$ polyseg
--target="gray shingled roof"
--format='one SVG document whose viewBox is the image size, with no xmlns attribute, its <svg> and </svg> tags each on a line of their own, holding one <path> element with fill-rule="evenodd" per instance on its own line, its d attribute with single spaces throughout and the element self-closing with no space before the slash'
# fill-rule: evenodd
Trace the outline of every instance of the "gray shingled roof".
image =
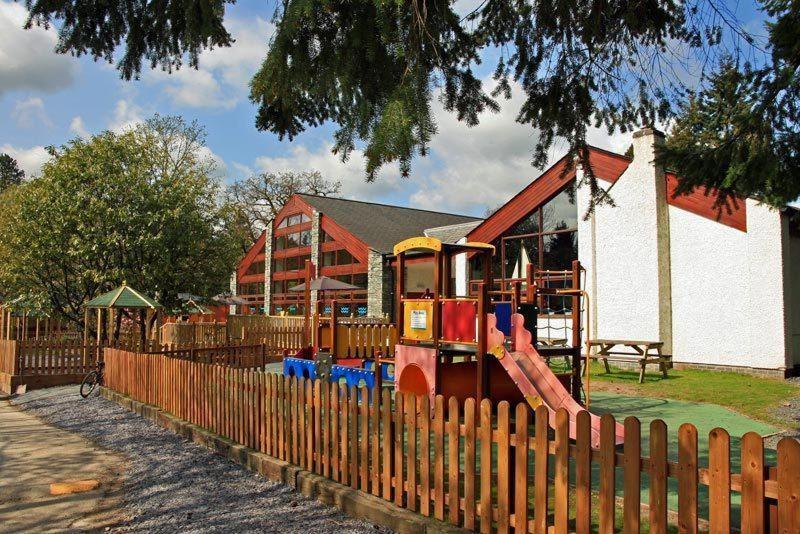
<svg viewBox="0 0 800 534">
<path fill-rule="evenodd" d="M 475 217 L 437 212 L 330 197 L 324 197 L 306 194 L 297 195 L 318 211 L 331 218 L 338 224 L 366 243 L 371 249 L 384 254 L 391 254 L 395 244 L 407 238 L 425 235 L 426 229 L 480 221 L 480 219 Z"/>
<path fill-rule="evenodd" d="M 426 229 L 424 234 L 428 237 L 433 237 L 438 239 L 444 243 L 455 244 L 460 240 L 469 234 L 469 232 L 481 224 L 482 220 L 477 220 L 463 223 Z"/>
</svg>

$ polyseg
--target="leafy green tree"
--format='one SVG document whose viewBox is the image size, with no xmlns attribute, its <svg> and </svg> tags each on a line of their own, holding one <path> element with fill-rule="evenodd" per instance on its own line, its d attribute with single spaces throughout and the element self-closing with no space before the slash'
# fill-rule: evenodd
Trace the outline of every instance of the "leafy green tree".
<svg viewBox="0 0 800 534">
<path fill-rule="evenodd" d="M 220 185 L 213 176 L 214 163 L 203 155 L 205 132 L 196 124 L 186 124 L 181 118 L 156 116 L 137 128 L 121 133 L 105 132 L 86 140 L 78 138 L 54 150 L 55 158 L 44 165 L 41 178 L 14 189 L 13 208 L 2 210 L 0 229 L 0 283 L 7 281 L 17 288 L 45 294 L 52 309 L 67 318 L 80 323 L 83 303 L 125 281 L 132 286 L 153 296 L 168 308 L 178 305 L 178 292 L 212 295 L 225 289 L 239 253 L 235 243 L 225 230 L 224 213 L 220 204 Z"/>
<path fill-rule="evenodd" d="M 598 187 L 588 156 L 587 132 L 591 125 L 622 132 L 667 120 L 699 71 L 729 50 L 746 58 L 757 46 L 721 0 L 646 0 L 635 2 L 616 0 L 485 0 L 468 13 L 460 12 L 464 5 L 450 0 L 355 0 L 350 2 L 287 0 L 276 3 L 275 32 L 263 63 L 251 82 L 251 99 L 257 106 L 256 127 L 290 139 L 311 127 L 328 121 L 338 124 L 333 150 L 344 159 L 363 143 L 367 178 L 373 180 L 385 163 L 398 162 L 403 175 L 409 174 L 414 157 L 427 155 L 429 142 L 437 130 L 431 103 L 439 95 L 446 110 L 468 125 L 477 125 L 481 112 L 498 110 L 500 98 L 508 98 L 515 82 L 525 96 L 516 120 L 538 131 L 531 158 L 534 165 L 543 166 L 556 137 L 567 139 L 569 155 L 580 159 L 595 202 L 609 198 Z M 59 53 L 88 54 L 111 61 L 117 49 L 125 50 L 117 66 L 125 79 L 137 77 L 144 61 L 169 70 L 180 66 L 186 56 L 194 67 L 202 49 L 230 45 L 232 40 L 224 25 L 225 5 L 234 0 L 190 0 L 118 4 L 89 0 L 26 0 L 31 16 L 29 25 L 59 22 Z M 763 0 L 763 7 L 776 21 L 770 32 L 772 59 L 766 67 L 777 88 L 793 86 L 795 76 L 799 6 L 792 0 Z M 489 92 L 473 69 L 487 57 L 494 61 L 495 88 Z M 788 125 L 798 106 L 793 90 L 773 94 L 790 106 L 773 118 Z"/>
<path fill-rule="evenodd" d="M 13 157 L 3 152 L 0 156 L 0 193 L 11 186 L 21 184 L 25 176 L 24 170 L 19 169 L 17 161 Z"/>
</svg>

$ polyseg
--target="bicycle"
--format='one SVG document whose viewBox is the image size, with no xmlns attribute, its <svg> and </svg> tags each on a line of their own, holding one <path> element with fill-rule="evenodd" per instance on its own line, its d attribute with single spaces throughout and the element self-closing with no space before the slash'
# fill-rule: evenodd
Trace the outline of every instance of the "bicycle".
<svg viewBox="0 0 800 534">
<path fill-rule="evenodd" d="M 98 362 L 97 369 L 90 372 L 83 378 L 80 387 L 80 394 L 83 399 L 87 398 L 94 390 L 99 385 L 103 385 L 103 381 L 104 375 L 103 371 L 104 367 L 104 362 Z"/>
</svg>

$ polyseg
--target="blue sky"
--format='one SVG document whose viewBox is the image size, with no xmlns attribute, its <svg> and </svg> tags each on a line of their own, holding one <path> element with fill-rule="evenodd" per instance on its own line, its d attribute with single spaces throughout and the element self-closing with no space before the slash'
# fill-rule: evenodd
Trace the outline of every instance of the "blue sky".
<svg viewBox="0 0 800 534">
<path fill-rule="evenodd" d="M 196 120 L 207 128 L 209 153 L 217 160 L 222 179 L 230 181 L 261 170 L 319 170 L 328 178 L 343 181 L 343 194 L 348 197 L 480 215 L 488 208 L 500 205 L 542 172 L 528 164 L 537 132 L 513 121 L 521 99 L 516 95 L 499 114 L 487 114 L 479 127 L 469 129 L 437 107 L 440 133 L 433 141 L 431 156 L 417 161 L 410 178 L 402 180 L 395 167 L 386 168 L 376 183 L 363 183 L 363 163 L 358 152 L 344 165 L 329 151 L 332 127 L 324 126 L 307 132 L 290 143 L 254 128 L 255 107 L 248 100 L 247 83 L 263 58 L 273 29 L 269 19 L 272 11 L 263 3 L 244 2 L 227 8 L 226 24 L 238 42 L 231 48 L 203 53 L 198 72 L 187 67 L 172 75 L 159 71 L 145 71 L 139 81 L 123 82 L 112 64 L 56 55 L 52 50 L 56 40 L 54 29 L 21 30 L 26 14 L 23 4 L 0 0 L 0 152 L 10 152 L 30 174 L 35 174 L 46 157 L 44 146 L 61 144 L 78 135 L 85 136 L 107 129 L 123 129 L 157 112 Z M 629 135 L 610 136 L 598 131 L 591 134 L 593 144 L 623 152 L 630 142 Z M 742 20 L 761 25 L 751 6 L 737 6 Z M 490 82 L 491 60 L 478 73 Z M 551 151 L 556 159 L 564 149 L 563 142 Z"/>
</svg>

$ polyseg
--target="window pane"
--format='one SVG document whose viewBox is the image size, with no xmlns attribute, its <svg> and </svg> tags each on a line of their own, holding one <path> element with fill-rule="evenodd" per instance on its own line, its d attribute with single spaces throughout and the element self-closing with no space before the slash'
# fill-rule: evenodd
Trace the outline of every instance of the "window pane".
<svg viewBox="0 0 800 534">
<path fill-rule="evenodd" d="M 311 232 L 307 230 L 305 231 L 300 232 L 299 237 L 299 245 L 302 246 L 310 246 L 311 244 Z"/>
<path fill-rule="evenodd" d="M 522 235 L 534 233 L 539 231 L 539 213 L 537 209 L 523 218 L 507 231 L 503 235 L 509 236 Z"/>
<path fill-rule="evenodd" d="M 284 236 L 280 236 L 276 238 L 276 242 L 275 246 L 276 250 L 283 250 L 287 248 L 286 245 L 286 237 Z"/>
<path fill-rule="evenodd" d="M 302 213 L 301 216 L 301 222 L 310 222 L 311 219 L 304 213 Z"/>
<path fill-rule="evenodd" d="M 291 226 L 295 225 L 300 223 L 301 219 L 300 214 L 295 214 L 297 215 L 293 215 L 288 218 L 288 225 Z"/>
<path fill-rule="evenodd" d="M 338 251 L 337 264 L 340 265 L 348 265 L 353 263 L 353 258 L 351 254 L 346 250 L 343 249 Z"/>
<path fill-rule="evenodd" d="M 555 197 L 542 207 L 543 231 L 550 231 L 571 228 L 577 228 L 578 214 L 575 199 L 575 182 L 573 181 Z"/>
<path fill-rule="evenodd" d="M 361 273 L 353 275 L 352 284 L 361 288 L 366 289 L 368 284 L 368 278 L 366 273 Z"/>
<path fill-rule="evenodd" d="M 279 223 L 278 228 L 284 228 L 288 226 L 288 218 L 285 218 Z"/>
<path fill-rule="evenodd" d="M 295 287 L 301 283 L 301 280 L 297 279 L 295 279 L 285 280 L 286 284 L 286 290 L 288 291 Z"/>
<path fill-rule="evenodd" d="M 286 248 L 293 248 L 298 246 L 299 244 L 299 233 L 291 233 L 293 234 L 288 234 L 284 237 L 286 237 Z"/>
<path fill-rule="evenodd" d="M 336 254 L 335 250 L 330 252 L 324 252 L 323 255 L 323 266 L 326 267 L 335 266 Z"/>
<path fill-rule="evenodd" d="M 564 232 L 562 233 L 547 235 L 543 236 L 544 250 L 544 270 L 568 270 L 572 268 L 572 261 L 577 259 L 577 232 Z"/>
<path fill-rule="evenodd" d="M 525 278 L 527 273 L 528 265 L 533 264 L 535 269 L 539 262 L 538 253 L 538 236 L 529 236 L 522 238 L 504 239 L 503 244 L 505 256 L 505 278 Z M 500 264 L 502 251 L 497 251 L 495 258 L 495 276 L 500 276 Z"/>
<path fill-rule="evenodd" d="M 276 272 L 280 272 L 285 270 L 285 260 L 282 258 L 278 259 L 274 259 L 274 271 Z"/>
<path fill-rule="evenodd" d="M 482 262 L 479 256 L 476 256 L 470 259 L 470 280 L 481 280 L 483 277 L 483 273 Z M 497 253 L 499 256 L 499 249 Z"/>
<path fill-rule="evenodd" d="M 258 261 L 260 262 L 255 262 L 249 266 L 246 272 L 247 275 L 258 274 L 263 274 L 265 270 L 264 268 L 265 266 L 264 261 Z"/>
<path fill-rule="evenodd" d="M 299 264 L 298 257 L 289 257 L 285 259 L 285 263 L 286 269 L 287 271 L 298 270 L 299 268 Z"/>
<path fill-rule="evenodd" d="M 272 293 L 274 294 L 283 293 L 283 281 L 274 281 L 272 285 Z"/>
</svg>

